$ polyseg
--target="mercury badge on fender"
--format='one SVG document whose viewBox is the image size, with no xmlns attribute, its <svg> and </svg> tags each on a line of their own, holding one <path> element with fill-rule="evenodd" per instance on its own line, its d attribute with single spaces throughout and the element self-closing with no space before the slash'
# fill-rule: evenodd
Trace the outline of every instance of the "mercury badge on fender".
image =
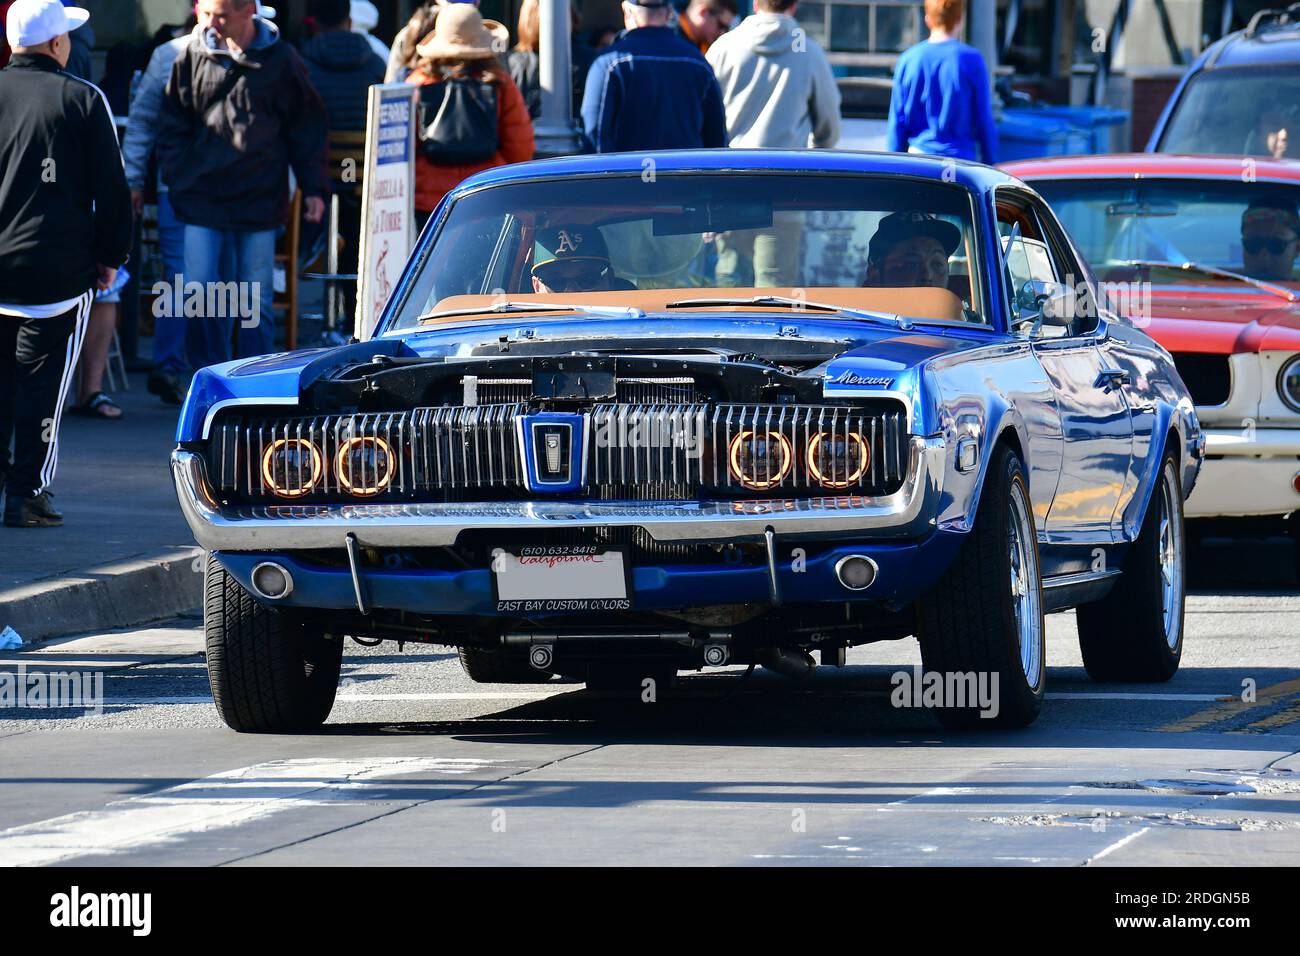
<svg viewBox="0 0 1300 956">
<path fill-rule="evenodd" d="M 1084 660 L 1095 679 L 1168 680 L 1181 661 L 1184 599 L 1183 507 L 1204 453 L 1192 402 L 1167 353 L 1143 333 L 1095 306 L 1095 279 L 1043 201 L 1020 181 L 983 166 L 906 155 L 728 150 L 575 157 L 509 166 L 476 175 L 451 192 L 428 223 L 371 340 L 337 348 L 268 356 L 200 370 L 182 412 L 172 465 L 182 509 L 207 557 L 205 623 L 211 685 L 222 718 L 239 731 L 282 731 L 319 725 L 332 710 L 344 637 L 454 645 L 470 678 L 491 683 L 541 682 L 560 675 L 605 688 L 670 684 L 679 670 L 756 663 L 793 676 L 843 661 L 847 646 L 917 636 L 927 672 L 976 676 L 998 690 L 992 709 L 941 701 L 943 723 L 1025 726 L 1039 714 L 1045 683 L 1044 613 L 1075 607 Z"/>
</svg>

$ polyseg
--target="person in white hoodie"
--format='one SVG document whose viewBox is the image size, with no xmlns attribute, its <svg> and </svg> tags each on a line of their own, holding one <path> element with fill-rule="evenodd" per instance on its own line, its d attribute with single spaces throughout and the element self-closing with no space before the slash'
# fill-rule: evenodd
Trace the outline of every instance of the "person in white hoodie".
<svg viewBox="0 0 1300 956">
<path fill-rule="evenodd" d="M 840 95 L 824 51 L 795 20 L 796 0 L 755 0 L 755 13 L 713 42 L 706 54 L 722 90 L 729 145 L 735 147 L 802 148 L 812 147 L 829 148 L 838 143 L 840 128 Z M 801 214 L 777 214 L 770 228 L 723 233 L 716 237 L 717 261 L 714 280 L 721 286 L 787 287 L 797 285 L 803 224 Z"/>
<path fill-rule="evenodd" d="M 796 0 L 754 0 L 755 13 L 744 19 L 738 27 L 716 39 L 705 54 L 722 88 L 729 142 L 731 147 L 828 148 L 838 143 L 840 128 L 840 96 L 825 52 L 795 20 Z"/>
</svg>

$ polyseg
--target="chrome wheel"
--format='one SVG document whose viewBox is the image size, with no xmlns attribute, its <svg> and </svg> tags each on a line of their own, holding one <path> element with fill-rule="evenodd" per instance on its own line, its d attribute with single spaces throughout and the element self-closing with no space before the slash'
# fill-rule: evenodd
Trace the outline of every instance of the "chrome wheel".
<svg viewBox="0 0 1300 956">
<path fill-rule="evenodd" d="M 1022 669 L 1030 689 L 1037 691 L 1042 681 L 1044 661 L 1044 632 L 1041 609 L 1041 593 L 1033 526 L 1026 494 L 1022 482 L 1012 483 L 1008 500 L 1008 541 L 1010 564 L 1010 588 L 1016 623 Z"/>
<path fill-rule="evenodd" d="M 1158 550 L 1161 585 L 1161 603 L 1165 640 L 1170 649 L 1176 648 L 1181 637 L 1184 598 L 1183 529 L 1180 500 L 1177 496 L 1176 483 L 1171 472 L 1171 466 L 1167 466 L 1162 478 L 1159 501 Z"/>
</svg>

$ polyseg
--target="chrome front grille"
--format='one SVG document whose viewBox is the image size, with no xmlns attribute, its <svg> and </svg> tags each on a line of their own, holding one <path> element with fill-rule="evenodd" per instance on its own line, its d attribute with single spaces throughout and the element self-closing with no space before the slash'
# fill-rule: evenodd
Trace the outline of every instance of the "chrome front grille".
<svg viewBox="0 0 1300 956">
<path fill-rule="evenodd" d="M 393 452 L 392 480 L 374 498 L 410 498 L 471 489 L 523 489 L 522 468 L 513 424 L 526 407 L 518 404 L 465 407 L 418 408 L 405 413 L 379 413 L 270 420 L 225 419 L 214 431 L 211 443 L 211 472 L 218 491 L 245 498 L 279 498 L 268 485 L 265 463 L 268 450 L 278 442 L 311 442 L 321 459 L 321 479 L 300 500 L 305 502 L 335 498 L 354 499 L 358 496 L 345 486 L 337 464 L 341 450 L 354 439 L 382 439 Z M 365 471 L 364 464 L 354 482 L 364 487 L 376 484 Z"/>
<path fill-rule="evenodd" d="M 592 485 L 607 489 L 614 498 L 622 489 L 627 497 L 635 497 L 633 489 L 655 485 L 681 485 L 687 488 L 695 488 L 704 481 L 703 463 L 708 412 L 707 405 L 647 405 L 601 404 L 593 407 L 590 417 L 592 450 L 589 459 L 589 473 Z"/>
<path fill-rule="evenodd" d="M 901 404 L 890 402 L 871 407 L 682 403 L 601 403 L 587 409 L 586 490 L 580 496 L 594 500 L 687 501 L 699 497 L 770 497 L 890 494 L 901 486 L 907 470 L 908 433 Z M 518 500 L 528 497 L 517 423 L 531 409 L 523 401 L 465 406 L 424 407 L 402 412 L 287 418 L 225 417 L 217 421 L 208 447 L 209 473 L 222 498 L 306 505 L 327 501 Z M 320 476 L 307 490 L 287 497 L 270 484 L 286 472 L 299 483 L 318 463 Z M 288 442 L 295 453 L 285 458 L 274 453 Z M 373 454 L 354 454 L 358 441 Z M 376 442 L 386 449 L 382 456 L 372 453 Z"/>
<path fill-rule="evenodd" d="M 734 480 L 738 463 L 751 480 L 738 482 L 751 490 L 778 495 L 789 490 L 843 491 L 882 494 L 896 490 L 905 474 L 907 433 L 901 408 L 886 411 L 836 406 L 717 405 L 710 415 L 711 470 L 708 477 L 715 486 Z"/>
</svg>

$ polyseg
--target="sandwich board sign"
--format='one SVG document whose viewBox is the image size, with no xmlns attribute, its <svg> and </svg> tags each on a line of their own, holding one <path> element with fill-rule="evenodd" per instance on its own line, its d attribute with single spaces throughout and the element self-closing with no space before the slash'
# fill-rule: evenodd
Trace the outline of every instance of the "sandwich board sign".
<svg viewBox="0 0 1300 956">
<path fill-rule="evenodd" d="M 418 88 L 405 83 L 371 85 L 369 92 L 362 198 L 362 224 L 358 262 L 358 283 L 356 303 L 355 334 L 362 341 L 370 338 L 412 248 L 415 234 L 414 217 L 415 144 Z"/>
</svg>

